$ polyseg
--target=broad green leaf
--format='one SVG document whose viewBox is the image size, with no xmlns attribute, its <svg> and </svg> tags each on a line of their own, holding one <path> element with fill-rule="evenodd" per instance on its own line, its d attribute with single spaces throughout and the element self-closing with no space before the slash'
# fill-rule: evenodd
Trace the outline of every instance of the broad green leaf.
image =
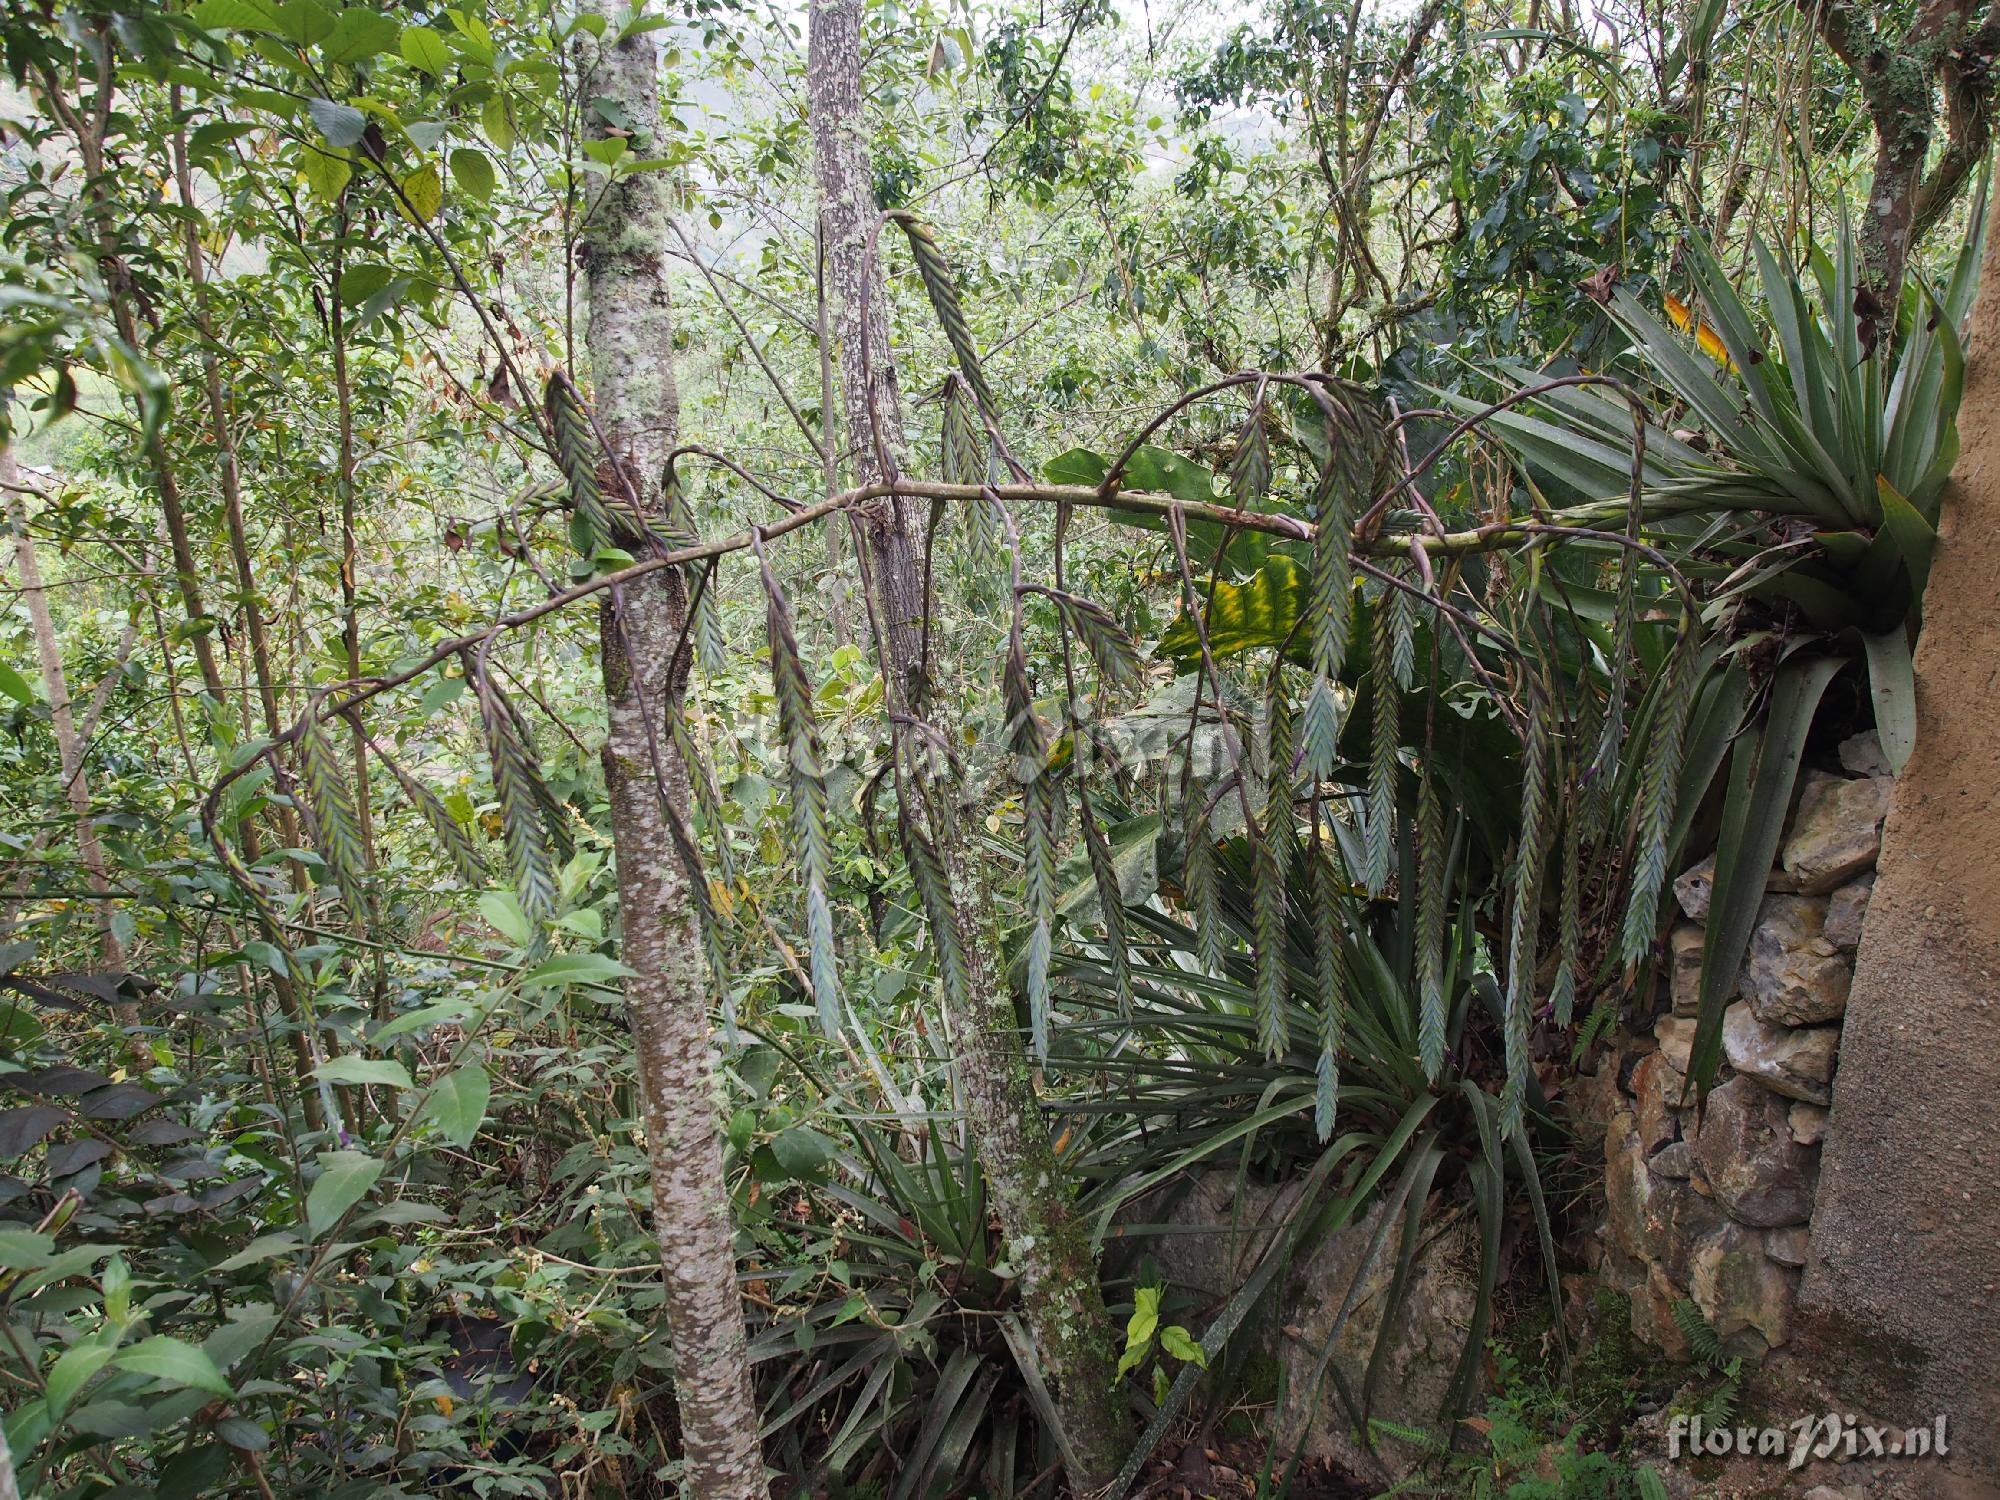
<svg viewBox="0 0 2000 1500">
<path fill-rule="evenodd" d="M 361 141 L 366 128 L 366 117 L 361 110 L 349 104 L 321 98 L 308 100 L 308 112 L 316 128 L 329 145 L 346 150 Z"/>
<path fill-rule="evenodd" d="M 1158 1326 L 1162 1288 L 1142 1286 L 1134 1290 L 1134 1310 L 1129 1319 L 1126 1330 L 1127 1351 L 1145 1346 L 1152 1338 Z"/>
<path fill-rule="evenodd" d="M 352 166 L 344 156 L 322 150 L 308 143 L 303 150 L 302 164 L 309 187 L 316 198 L 329 203 L 338 199 L 352 177 Z"/>
<path fill-rule="evenodd" d="M 0 662 L 0 692 L 26 706 L 32 706 L 37 699 L 32 688 L 23 676 L 10 666 Z"/>
<path fill-rule="evenodd" d="M 780 1166 L 794 1179 L 809 1179 L 815 1176 L 834 1155 L 834 1143 L 822 1133 L 807 1126 L 793 1126 L 779 1132 L 769 1143 L 769 1150 Z"/>
<path fill-rule="evenodd" d="M 258 1236 L 234 1254 L 219 1262 L 212 1268 L 216 1271 L 232 1271 L 273 1258 L 299 1247 L 300 1243 L 296 1235 L 287 1230 Z"/>
<path fill-rule="evenodd" d="M 425 1106 L 425 1114 L 438 1125 L 444 1135 L 460 1148 L 470 1145 L 484 1119 L 491 1090 L 490 1076 L 482 1065 L 475 1063 L 460 1068 L 438 1080 L 434 1085 Z"/>
<path fill-rule="evenodd" d="M 210 31 L 253 30 L 271 30 L 276 25 L 272 9 L 253 0 L 203 0 L 191 13 L 191 19 L 199 26 Z"/>
<path fill-rule="evenodd" d="M 1299 565 L 1285 554 L 1273 554 L 1256 574 L 1241 584 L 1217 580 L 1207 607 L 1206 625 L 1210 648 L 1218 660 L 1256 649 L 1277 647 L 1291 639 L 1309 594 L 1308 580 Z M 1194 622 L 1184 614 L 1161 635 L 1158 652 L 1184 664 L 1200 660 L 1200 639 Z"/>
<path fill-rule="evenodd" d="M 394 17 L 357 5 L 342 11 L 321 50 L 324 63 L 335 65 L 351 65 L 397 46 L 400 28 Z"/>
<path fill-rule="evenodd" d="M 1162 1349 L 1177 1359 L 1207 1369 L 1207 1363 L 1204 1349 L 1192 1337 L 1184 1327 L 1173 1325 L 1160 1329 L 1159 1340 Z"/>
<path fill-rule="evenodd" d="M 315 46 L 332 34 L 337 23 L 335 16 L 315 0 L 286 0 L 274 8 L 274 29 L 288 41 L 297 46 Z"/>
<path fill-rule="evenodd" d="M 497 184 L 493 165 L 484 153 L 474 148 L 456 148 L 449 155 L 449 166 L 454 180 L 463 191 L 483 204 L 490 200 Z"/>
<path fill-rule="evenodd" d="M 339 1084 L 384 1086 L 407 1090 L 415 1086 L 404 1064 L 386 1059 L 367 1059 L 355 1054 L 346 1054 L 321 1064 L 314 1070 L 316 1076 L 330 1083 Z"/>
<path fill-rule="evenodd" d="M 363 1198 L 381 1175 L 384 1164 L 379 1160 L 355 1150 L 341 1150 L 321 1154 L 322 1170 L 309 1192 L 307 1200 L 307 1225 L 314 1235 L 321 1234 L 340 1220 L 345 1213 Z"/>
<path fill-rule="evenodd" d="M 118 1367 L 170 1383 L 227 1398 L 234 1394 L 233 1389 L 207 1353 L 199 1348 L 166 1335 L 157 1335 L 119 1352 L 114 1360 Z"/>
<path fill-rule="evenodd" d="M 480 914 L 488 923 L 517 947 L 527 947 L 533 940 L 535 932 L 534 925 L 524 912 L 515 893 L 510 890 L 493 890 L 480 895 L 477 904 Z"/>
<path fill-rule="evenodd" d="M 427 26 L 413 26 L 403 30 L 400 39 L 400 53 L 410 66 L 434 77 L 441 75 L 450 64 L 451 56 L 448 46 L 437 31 Z"/>
<path fill-rule="evenodd" d="M 516 133 L 510 113 L 503 98 L 496 96 L 491 98 L 482 106 L 480 117 L 482 131 L 493 145 L 503 151 L 510 149 L 516 141 Z"/>
</svg>

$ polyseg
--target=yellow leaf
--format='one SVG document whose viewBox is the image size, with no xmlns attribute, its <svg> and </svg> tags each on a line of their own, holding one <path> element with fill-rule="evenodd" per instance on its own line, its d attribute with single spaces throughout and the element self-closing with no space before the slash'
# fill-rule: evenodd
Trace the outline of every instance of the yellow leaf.
<svg viewBox="0 0 2000 1500">
<path fill-rule="evenodd" d="M 1734 373 L 1735 367 L 1722 340 L 1712 327 L 1704 322 L 1698 323 L 1691 309 L 1684 303 L 1670 294 L 1663 294 L 1663 305 L 1669 319 L 1677 330 L 1684 334 L 1692 332 L 1699 348 L 1727 372 Z"/>
<path fill-rule="evenodd" d="M 403 179 L 398 207 L 403 216 L 413 223 L 425 222 L 434 217 L 442 206 L 443 194 L 442 179 L 435 165 L 427 164 L 414 170 Z"/>
</svg>

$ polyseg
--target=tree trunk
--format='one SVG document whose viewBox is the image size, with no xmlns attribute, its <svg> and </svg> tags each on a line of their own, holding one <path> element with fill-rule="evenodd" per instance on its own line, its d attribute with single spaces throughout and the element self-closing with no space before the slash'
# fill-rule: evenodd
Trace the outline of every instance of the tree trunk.
<svg viewBox="0 0 2000 1500">
<path fill-rule="evenodd" d="M 895 764 L 902 833 L 910 863 L 933 862 L 943 878 L 945 900 L 933 919 L 948 923 L 965 968 L 963 985 L 942 984 L 945 1015 L 969 1122 L 1022 1291 L 1025 1317 L 1065 1431 L 1070 1483 L 1080 1492 L 1098 1487 L 1113 1475 L 1128 1446 L 1105 1310 L 1089 1242 L 1035 1101 L 989 898 L 961 824 L 957 788 L 936 773 L 930 747 L 898 728 Z M 895 475 L 902 456 L 902 409 L 890 345 L 880 256 L 868 257 L 869 234 L 877 221 L 861 93 L 860 0 L 818 0 L 810 14 L 809 87 L 831 319 L 838 342 L 848 446 L 860 484 Z M 853 512 L 891 715 L 929 726 L 925 524 L 908 501 L 892 496 Z"/>
<path fill-rule="evenodd" d="M 768 1490 L 759 1444 L 721 1147 L 717 1062 L 709 1028 L 709 989 L 689 878 L 670 835 L 669 814 L 688 822 L 689 783 L 662 711 L 683 693 L 688 663 L 681 643 L 689 600 L 679 572 L 667 568 L 625 585 L 602 609 L 600 625 L 609 726 L 603 757 L 611 808 L 625 963 L 635 974 L 624 986 L 640 1074 L 664 1285 L 663 1311 L 673 1352 L 687 1492 L 717 1500 L 765 1500 Z M 675 440 L 679 410 L 672 363 L 672 312 L 665 264 L 673 190 L 667 173 L 654 171 L 623 177 L 608 188 L 586 228 L 587 338 L 596 414 L 618 465 L 648 513 L 658 509 L 664 461 Z M 658 155 L 657 54 L 649 32 L 598 51 L 583 97 L 606 99 L 635 129 L 634 156 Z M 628 15 L 624 0 L 591 0 L 613 37 Z M 604 122 L 591 112 L 591 129 L 601 134 Z"/>
<path fill-rule="evenodd" d="M 112 924 L 113 908 L 105 858 L 92 815 L 88 779 L 83 763 L 84 745 L 75 724 L 69 690 L 11 450 L 0 445 L 0 484 L 15 537 L 15 557 L 41 673 L 47 693 L 65 796 L 75 818 L 77 842 L 100 931 L 101 967 L 111 975 L 124 975 L 128 958 Z M 141 1024 L 137 1005 L 125 1000 L 113 1005 L 114 1020 L 130 1033 Z M 127 1045 L 150 1066 L 153 1057 L 142 1039 L 132 1035 Z"/>
</svg>

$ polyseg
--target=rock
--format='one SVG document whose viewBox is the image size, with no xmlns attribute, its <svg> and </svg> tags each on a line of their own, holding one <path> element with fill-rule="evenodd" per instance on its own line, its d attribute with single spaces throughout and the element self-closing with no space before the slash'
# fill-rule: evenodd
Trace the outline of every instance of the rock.
<svg viewBox="0 0 2000 1500">
<path fill-rule="evenodd" d="M 1725 1223 L 1703 1239 L 1693 1252 L 1689 1281 L 1690 1295 L 1730 1352 L 1758 1356 L 1789 1341 L 1799 1276 L 1796 1271 L 1772 1262 L 1763 1252 L 1762 1237 L 1736 1223 Z"/>
<path fill-rule="evenodd" d="M 1685 1017 L 1695 1016 L 1698 1012 L 1700 980 L 1705 944 L 1705 933 L 1703 928 L 1690 922 L 1675 927 L 1670 935 L 1670 977 L 1673 1015 Z"/>
<path fill-rule="evenodd" d="M 1845 1013 L 1853 969 L 1823 934 L 1830 901 L 1825 897 L 1772 895 L 1762 901 L 1739 984 L 1740 991 L 1760 1020 L 1773 1024 L 1800 1026 L 1834 1019 Z"/>
<path fill-rule="evenodd" d="M 1768 1258 L 1781 1265 L 1802 1268 L 1806 1263 L 1810 1246 L 1810 1232 L 1805 1224 L 1767 1229 L 1764 1234 L 1764 1253 Z"/>
<path fill-rule="evenodd" d="M 1810 1215 L 1820 1169 L 1816 1152 L 1798 1144 L 1790 1132 L 1785 1101 L 1750 1078 L 1739 1076 L 1710 1093 L 1700 1125 L 1691 1135 L 1692 1154 L 1728 1215 L 1742 1224 L 1758 1227 L 1778 1227 L 1806 1222 Z"/>
<path fill-rule="evenodd" d="M 1823 1140 L 1830 1111 L 1825 1107 L 1803 1102 L 1791 1104 L 1789 1111 L 1789 1126 L 1794 1139 L 1800 1144 L 1806 1146 L 1817 1145 Z"/>
<path fill-rule="evenodd" d="M 1693 1168 L 1691 1146 L 1684 1140 L 1676 1140 L 1663 1147 L 1647 1159 L 1647 1170 L 1656 1176 L 1672 1180 L 1682 1181 L 1691 1180 Z"/>
<path fill-rule="evenodd" d="M 1662 1053 L 1655 1052 L 1644 1057 L 1634 1069 L 1631 1080 L 1637 1129 L 1644 1154 L 1650 1157 L 1664 1145 L 1679 1138 L 1679 1125 L 1674 1110 L 1681 1100 L 1682 1078 L 1670 1065 Z"/>
<path fill-rule="evenodd" d="M 1723 1022 L 1723 1050 L 1732 1069 L 1756 1079 L 1767 1088 L 1785 1096 L 1818 1105 L 1830 1104 L 1831 1084 L 1840 1032 L 1837 1026 L 1794 1028 L 1768 1025 L 1757 1017 L 1748 1003 L 1739 1001 L 1726 1009 Z"/>
<path fill-rule="evenodd" d="M 1395 1232 L 1370 1263 L 1333 1351 L 1334 1366 L 1358 1390 L 1379 1333 L 1387 1340 L 1374 1411 L 1392 1422 L 1419 1428 L 1432 1422 L 1451 1384 L 1478 1299 L 1476 1232 L 1462 1222 L 1426 1242 L 1412 1263 L 1407 1295 L 1393 1323 L 1385 1330 L 1386 1301 L 1396 1272 Z M 1330 1377 L 1314 1387 L 1313 1374 L 1336 1317 L 1348 1298 L 1382 1211 L 1380 1204 L 1366 1217 L 1329 1235 L 1295 1264 L 1279 1296 L 1287 1315 L 1268 1326 L 1262 1351 L 1285 1369 L 1283 1389 L 1291 1393 L 1279 1426 L 1309 1461 L 1332 1459 L 1357 1472 L 1374 1472 L 1378 1462 L 1349 1437 L 1351 1424 Z M 1298 1207 L 1300 1182 L 1275 1187 L 1239 1183 L 1233 1172 L 1205 1174 L 1168 1210 L 1140 1208 L 1143 1217 L 1203 1228 L 1207 1233 L 1167 1233 L 1152 1242 L 1152 1251 L 1170 1284 L 1191 1289 L 1199 1298 L 1225 1298 L 1240 1286 L 1281 1226 Z M 1384 1445 L 1392 1471 L 1413 1465 L 1424 1455 L 1392 1438 Z"/>
<path fill-rule="evenodd" d="M 1694 1245 L 1725 1218 L 1714 1202 L 1695 1191 L 1692 1182 L 1654 1174 L 1642 1151 L 1638 1135 L 1627 1117 L 1625 1130 L 1607 1149 L 1605 1189 L 1608 1227 L 1613 1248 L 1632 1260 L 1664 1267 L 1670 1276 L 1683 1279 Z"/>
<path fill-rule="evenodd" d="M 1893 784 L 1889 777 L 1867 777 L 1851 780 L 1819 772 L 1808 772 L 1782 853 L 1781 866 L 1808 895 L 1828 892 L 1873 865 L 1880 848 L 1881 823 L 1886 813 Z"/>
<path fill-rule="evenodd" d="M 1669 1360 L 1680 1362 L 1688 1359 L 1692 1351 L 1685 1336 L 1672 1316 L 1672 1304 L 1686 1298 L 1686 1292 L 1674 1283 L 1658 1265 L 1650 1266 L 1646 1280 L 1631 1292 L 1631 1326 L 1633 1334 L 1642 1341 L 1661 1350 Z"/>
<path fill-rule="evenodd" d="M 1715 856 L 1711 854 L 1678 877 L 1673 884 L 1676 899 L 1685 915 L 1692 921 L 1699 923 L 1706 918 L 1712 895 L 1716 861 Z"/>
<path fill-rule="evenodd" d="M 1873 777 L 1887 775 L 1891 769 L 1875 731 L 1867 730 L 1845 739 L 1838 745 L 1837 754 L 1841 766 L 1852 775 Z"/>
<path fill-rule="evenodd" d="M 1691 1018 L 1670 1015 L 1661 1018 L 1656 1025 L 1654 1035 L 1659 1051 L 1677 1073 L 1685 1074 L 1688 1068 L 1697 1022 Z"/>
<path fill-rule="evenodd" d="M 1835 890 L 1830 897 L 1823 928 L 1824 937 L 1839 951 L 1851 953 L 1858 947 L 1865 915 L 1874 884 L 1874 874 L 1870 872 Z"/>
</svg>

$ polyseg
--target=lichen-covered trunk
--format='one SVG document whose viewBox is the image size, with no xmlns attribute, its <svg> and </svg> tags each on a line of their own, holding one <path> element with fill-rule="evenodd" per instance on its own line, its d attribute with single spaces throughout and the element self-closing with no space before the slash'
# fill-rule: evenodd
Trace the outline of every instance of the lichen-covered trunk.
<svg viewBox="0 0 2000 1500">
<path fill-rule="evenodd" d="M 683 693 L 688 662 L 679 648 L 688 602 L 679 573 L 663 569 L 625 586 L 603 606 L 599 630 L 609 726 L 603 755 L 613 827 L 628 1011 L 639 1069 L 664 1290 L 662 1311 L 672 1349 L 687 1493 L 724 1500 L 769 1496 L 759 1445 L 721 1144 L 717 1060 L 710 1029 L 709 987 L 689 878 L 670 835 L 669 813 L 687 820 L 689 781 L 666 726 L 665 711 Z M 658 507 L 663 462 L 675 439 L 679 408 L 672 364 L 672 312 L 664 259 L 672 208 L 668 174 L 644 171 L 607 188 L 586 229 L 589 364 L 597 417 L 621 469 L 649 513 Z M 657 53 L 650 32 L 604 48 L 592 61 L 584 97 L 606 100 L 636 131 L 635 155 L 658 156 Z M 614 38 L 628 15 L 624 0 L 592 0 Z"/>
<path fill-rule="evenodd" d="M 1098 1487 L 1113 1475 L 1128 1446 L 1106 1313 L 1089 1240 L 1034 1097 L 988 891 L 960 818 L 959 789 L 912 733 L 897 729 L 896 783 L 906 850 L 913 866 L 934 860 L 946 898 L 932 916 L 946 924 L 964 962 L 964 985 L 942 985 L 945 1015 L 970 1126 L 1020 1286 L 1025 1321 L 1064 1429 L 1070 1482 L 1080 1492 Z M 889 342 L 881 259 L 868 257 L 869 234 L 877 219 L 861 101 L 860 0 L 818 0 L 810 16 L 809 87 L 831 321 L 838 342 L 847 444 L 859 483 L 895 474 L 903 453 L 901 404 Z M 927 723 L 931 712 L 925 636 L 925 520 L 911 503 L 890 498 L 854 513 L 890 709 L 908 722 Z"/>
</svg>

